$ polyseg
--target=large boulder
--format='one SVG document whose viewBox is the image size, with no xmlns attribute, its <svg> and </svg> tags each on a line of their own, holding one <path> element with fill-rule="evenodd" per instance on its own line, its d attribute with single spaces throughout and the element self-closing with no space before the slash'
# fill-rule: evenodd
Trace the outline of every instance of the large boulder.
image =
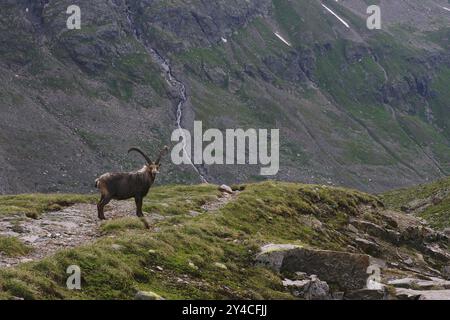
<svg viewBox="0 0 450 320">
<path fill-rule="evenodd" d="M 315 274 L 322 280 L 330 284 L 337 286 L 340 290 L 349 291 L 365 288 L 368 277 L 367 270 L 370 264 L 370 257 L 367 255 L 333 251 L 308 249 L 289 244 L 281 245 L 270 244 L 261 248 L 261 252 L 256 258 L 256 264 L 260 266 L 264 266 L 281 273 L 289 275 L 298 272 L 304 272 L 308 274 Z"/>
</svg>

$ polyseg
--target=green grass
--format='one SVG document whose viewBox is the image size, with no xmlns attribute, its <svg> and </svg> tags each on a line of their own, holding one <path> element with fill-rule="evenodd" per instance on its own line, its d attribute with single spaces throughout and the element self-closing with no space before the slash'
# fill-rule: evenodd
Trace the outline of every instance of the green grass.
<svg viewBox="0 0 450 320">
<path fill-rule="evenodd" d="M 15 213 L 23 213 L 30 217 L 36 218 L 42 213 L 48 211 L 56 211 L 76 203 L 94 203 L 97 196 L 93 195 L 60 194 L 24 194 L 22 195 L 8 195 L 0 196 L 0 216 Z"/>
<path fill-rule="evenodd" d="M 156 188 L 146 201 L 147 208 L 168 215 L 166 219 L 153 225 L 151 231 L 145 230 L 136 218 L 125 218 L 106 222 L 102 227 L 105 236 L 93 244 L 59 252 L 41 261 L 28 263 L 15 268 L 0 270 L 0 298 L 21 297 L 28 299 L 131 299 L 138 290 L 152 291 L 167 299 L 288 299 L 293 297 L 282 285 L 280 277 L 268 270 L 253 265 L 254 259 L 261 245 L 271 242 L 284 243 L 288 242 L 310 247 L 325 247 L 338 250 L 346 247 L 348 240 L 338 230 L 346 225 L 350 216 L 356 213 L 360 204 L 379 206 L 377 198 L 355 191 L 337 188 L 268 181 L 263 183 L 246 185 L 237 198 L 218 211 L 200 215 L 190 219 L 186 215 L 188 210 L 201 211 L 200 204 L 217 194 L 216 186 L 173 186 Z M 82 272 L 82 291 L 70 291 L 65 288 L 66 270 L 69 265 L 79 265 Z M 313 219 L 319 220 L 324 228 L 316 228 L 307 222 Z M 215 263 L 225 264 L 226 269 L 220 268 Z M 186 199 L 198 199 L 186 204 Z"/>
<path fill-rule="evenodd" d="M 22 256 L 27 254 L 31 252 L 32 248 L 24 244 L 19 240 L 17 238 L 0 236 L 0 253 L 9 257 L 13 257 Z"/>
<path fill-rule="evenodd" d="M 450 197 L 446 197 L 443 201 L 436 205 L 434 205 L 428 208 L 418 216 L 420 216 L 431 223 L 432 226 L 438 229 L 442 229 L 450 227 Z"/>
<path fill-rule="evenodd" d="M 214 185 L 206 185 L 182 186 L 176 186 L 178 185 L 152 188 L 148 197 L 144 200 L 143 209 L 146 212 L 156 212 L 165 215 L 177 215 L 187 213 L 191 210 L 201 210 L 201 206 L 206 203 L 215 199 L 220 193 Z"/>
<path fill-rule="evenodd" d="M 426 200 L 432 204 L 417 215 L 425 219 L 435 228 L 442 229 L 450 227 L 450 193 L 447 191 L 450 190 L 450 178 L 446 178 L 432 183 L 420 185 L 415 187 L 396 190 L 384 193 L 380 197 L 387 207 L 398 210 L 416 200 Z M 439 201 L 432 199 L 438 195 Z"/>
</svg>

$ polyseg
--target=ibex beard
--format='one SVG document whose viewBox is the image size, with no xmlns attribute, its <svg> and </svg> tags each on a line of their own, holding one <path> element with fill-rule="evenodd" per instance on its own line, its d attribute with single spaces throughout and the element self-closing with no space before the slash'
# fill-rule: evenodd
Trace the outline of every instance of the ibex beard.
<svg viewBox="0 0 450 320">
<path fill-rule="evenodd" d="M 141 149 L 134 147 L 129 149 L 128 153 L 134 151 L 139 153 L 144 157 L 147 162 L 140 170 L 132 172 L 106 173 L 99 177 L 95 182 L 95 187 L 99 189 L 101 196 L 100 200 L 97 205 L 98 213 L 98 218 L 105 221 L 104 208 L 111 200 L 125 200 L 133 198 L 135 199 L 136 207 L 136 213 L 138 217 L 143 217 L 142 208 L 143 199 L 148 193 L 150 188 L 153 184 L 161 166 L 160 164 L 162 157 L 168 153 L 168 147 L 165 146 L 154 163 Z"/>
</svg>

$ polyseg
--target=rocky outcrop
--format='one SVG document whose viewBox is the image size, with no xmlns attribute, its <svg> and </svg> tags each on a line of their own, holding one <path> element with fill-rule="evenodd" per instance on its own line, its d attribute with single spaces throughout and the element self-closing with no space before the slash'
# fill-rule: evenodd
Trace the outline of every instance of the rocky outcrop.
<svg viewBox="0 0 450 320">
<path fill-rule="evenodd" d="M 255 17 L 268 15 L 271 8 L 271 0 L 255 0 L 232 2 L 222 0 L 218 1 L 203 1 L 197 2 L 193 5 L 182 2 L 172 2 L 168 4 L 164 1 L 140 0 L 142 1 L 126 1 L 134 18 L 139 23 L 136 27 L 153 46 L 166 52 L 183 50 L 197 46 L 209 46 L 217 43 L 230 35 L 237 29 L 243 27 L 252 21 Z"/>
<path fill-rule="evenodd" d="M 367 270 L 370 264 L 369 256 L 368 255 L 322 250 L 318 250 L 302 248 L 294 245 L 272 245 L 261 247 L 261 252 L 256 258 L 256 264 L 260 266 L 264 266 L 283 274 L 291 274 L 297 272 L 303 272 L 317 275 L 320 279 L 336 286 L 343 291 L 349 291 L 364 288 L 368 277 Z"/>
<path fill-rule="evenodd" d="M 305 83 L 314 78 L 314 74 L 316 59 L 313 51 L 309 50 L 303 51 L 291 51 L 287 54 L 279 56 L 271 55 L 263 58 L 263 61 L 266 67 L 273 73 L 279 77 L 288 81 L 295 82 Z"/>
<path fill-rule="evenodd" d="M 383 225 L 381 226 L 372 222 L 368 221 L 360 220 L 356 219 L 351 221 L 351 222 L 357 229 L 370 235 L 387 241 L 396 244 L 400 243 L 401 234 L 397 231 L 391 229 L 389 225 Z"/>
</svg>

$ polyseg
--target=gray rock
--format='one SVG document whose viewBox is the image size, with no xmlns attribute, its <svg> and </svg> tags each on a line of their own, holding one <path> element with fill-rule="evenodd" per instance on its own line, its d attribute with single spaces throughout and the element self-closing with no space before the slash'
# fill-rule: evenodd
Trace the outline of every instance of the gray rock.
<svg viewBox="0 0 450 320">
<path fill-rule="evenodd" d="M 228 186 L 224 184 L 219 187 L 219 191 L 224 192 L 229 194 L 233 194 L 233 189 L 232 191 L 231 187 Z"/>
<path fill-rule="evenodd" d="M 283 285 L 283 286 L 288 287 L 295 287 L 301 289 L 302 289 L 312 280 L 307 279 L 303 280 L 294 280 L 286 279 L 282 281 Z"/>
<path fill-rule="evenodd" d="M 446 280 L 450 280 L 450 265 L 446 266 L 445 265 L 442 269 L 442 275 Z"/>
<path fill-rule="evenodd" d="M 306 300 L 327 300 L 332 299 L 330 292 L 330 288 L 326 282 L 322 281 L 313 274 L 308 280 L 298 280 L 294 281 L 287 279 L 283 280 L 283 285 L 290 288 L 295 296 L 302 298 Z"/>
<path fill-rule="evenodd" d="M 303 293 L 304 299 L 309 300 L 327 300 L 331 299 L 330 290 L 330 289 L 327 283 L 317 278 L 313 278 L 304 288 Z"/>
<path fill-rule="evenodd" d="M 192 262 L 190 262 L 188 263 L 189 267 L 190 267 L 195 270 L 198 270 L 198 267 Z"/>
<path fill-rule="evenodd" d="M 22 297 L 13 296 L 9 299 L 12 300 L 17 301 L 21 301 L 26 300 Z"/>
<path fill-rule="evenodd" d="M 360 238 L 355 238 L 354 240 L 358 247 L 362 249 L 365 253 L 375 256 L 379 256 L 381 252 L 381 249 L 379 245 L 369 240 Z"/>
<path fill-rule="evenodd" d="M 388 284 L 395 287 L 402 288 L 409 288 L 419 281 L 421 280 L 414 278 L 403 278 L 401 279 L 397 279 L 388 281 Z"/>
<path fill-rule="evenodd" d="M 295 279 L 298 280 L 305 280 L 309 277 L 308 276 L 306 273 L 302 272 L 295 272 Z"/>
<path fill-rule="evenodd" d="M 402 262 L 409 266 L 413 265 L 414 263 L 414 261 L 410 258 L 408 258 L 406 259 Z"/>
<path fill-rule="evenodd" d="M 350 293 L 345 294 L 344 299 L 347 300 L 385 300 L 387 297 L 387 293 L 385 288 L 384 287 L 381 289 L 370 289 L 366 288 L 353 291 L 349 292 Z"/>
<path fill-rule="evenodd" d="M 375 237 L 383 239 L 392 243 L 396 243 L 396 244 L 400 242 L 401 235 L 399 232 L 382 227 L 374 223 L 362 220 L 353 220 L 352 223 L 359 229 L 366 233 Z"/>
<path fill-rule="evenodd" d="M 427 253 L 437 259 L 444 261 L 450 261 L 450 255 L 447 251 L 443 249 L 437 244 L 429 244 L 431 245 L 426 245 L 424 249 L 425 249 Z"/>
<path fill-rule="evenodd" d="M 420 300 L 450 300 L 450 290 L 430 290 L 428 291 L 421 291 L 421 293 L 419 299 Z"/>
<path fill-rule="evenodd" d="M 347 227 L 349 231 L 350 231 L 357 234 L 359 233 L 359 231 L 356 227 L 351 224 L 350 223 Z"/>
<path fill-rule="evenodd" d="M 222 263 L 216 262 L 215 261 L 214 266 L 220 269 L 226 270 L 228 269 L 226 265 Z"/>
<path fill-rule="evenodd" d="M 190 216 L 195 217 L 196 217 L 201 214 L 200 212 L 192 210 L 190 210 L 189 213 Z"/>
<path fill-rule="evenodd" d="M 400 288 L 411 288 L 421 290 L 442 289 L 450 289 L 450 281 L 438 278 L 433 277 L 428 280 L 417 279 L 415 278 L 405 278 L 392 280 L 387 283 L 390 285 Z"/>
<path fill-rule="evenodd" d="M 151 291 L 138 291 L 135 296 L 135 300 L 166 300 L 163 298 L 159 295 Z"/>
<path fill-rule="evenodd" d="M 404 300 L 450 300 L 450 290 L 417 290 L 401 288 L 397 288 L 395 294 L 396 298 Z"/>
<path fill-rule="evenodd" d="M 333 300 L 343 300 L 344 298 L 344 294 L 346 293 L 340 291 L 332 293 L 332 296 Z"/>
</svg>

